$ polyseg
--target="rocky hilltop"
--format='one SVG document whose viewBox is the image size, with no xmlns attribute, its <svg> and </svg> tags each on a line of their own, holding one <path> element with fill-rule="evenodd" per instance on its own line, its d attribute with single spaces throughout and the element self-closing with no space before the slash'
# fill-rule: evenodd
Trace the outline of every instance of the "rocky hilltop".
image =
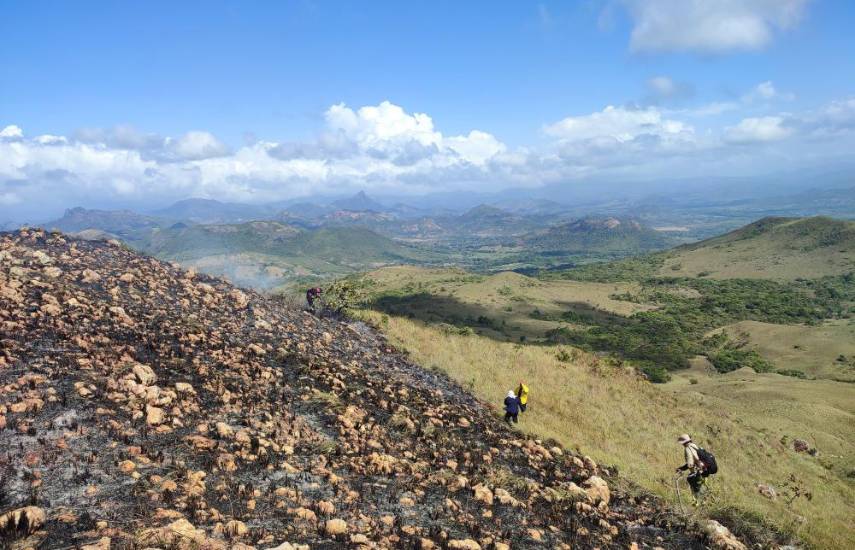
<svg viewBox="0 0 855 550">
<path fill-rule="evenodd" d="M 329 548 L 667 548 L 745 548 L 715 522 L 701 532 L 686 527 L 652 497 L 630 496 L 616 489 L 611 471 L 552 443 L 533 440 L 507 428 L 489 408 L 440 375 L 420 370 L 364 325 L 317 318 L 255 293 L 131 252 L 115 242 L 90 242 L 36 230 L 0 235 L 0 546 L 16 548 Z"/>
</svg>

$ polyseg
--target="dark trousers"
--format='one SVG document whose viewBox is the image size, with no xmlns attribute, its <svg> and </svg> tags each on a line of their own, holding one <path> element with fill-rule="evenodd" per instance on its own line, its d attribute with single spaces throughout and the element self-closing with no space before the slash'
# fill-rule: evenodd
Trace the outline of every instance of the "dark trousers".
<svg viewBox="0 0 855 550">
<path fill-rule="evenodd" d="M 521 412 L 525 412 L 527 407 L 527 404 L 520 403 L 519 407 Z"/>
<path fill-rule="evenodd" d="M 518 413 L 514 413 L 506 412 L 504 417 L 505 421 L 509 424 L 513 421 L 513 423 L 518 423 Z"/>
<path fill-rule="evenodd" d="M 691 488 L 693 494 L 697 495 L 700 491 L 705 481 L 705 478 L 709 475 L 704 472 L 694 472 L 687 476 L 687 481 Z"/>
</svg>

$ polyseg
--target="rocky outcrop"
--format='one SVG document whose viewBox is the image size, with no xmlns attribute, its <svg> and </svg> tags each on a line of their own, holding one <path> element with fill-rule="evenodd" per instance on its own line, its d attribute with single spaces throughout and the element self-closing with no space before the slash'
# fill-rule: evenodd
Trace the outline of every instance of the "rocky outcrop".
<svg viewBox="0 0 855 550">
<path fill-rule="evenodd" d="M 24 548 L 320 548 L 626 548 L 630 547 L 699 548 L 718 534 L 687 533 L 653 498 L 627 495 L 615 488 L 608 470 L 551 442 L 533 440 L 509 429 L 485 406 L 443 376 L 421 370 L 365 325 L 317 318 L 250 291 L 237 290 L 228 283 L 135 254 L 115 244 L 80 240 L 35 230 L 0 235 L 0 450 L 0 541 Z"/>
</svg>

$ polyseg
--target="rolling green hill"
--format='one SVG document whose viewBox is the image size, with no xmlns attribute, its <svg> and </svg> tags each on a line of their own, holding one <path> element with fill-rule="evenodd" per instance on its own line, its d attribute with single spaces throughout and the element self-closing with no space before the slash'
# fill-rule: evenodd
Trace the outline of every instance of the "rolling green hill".
<svg viewBox="0 0 855 550">
<path fill-rule="evenodd" d="M 371 299 L 363 315 L 424 366 L 446 372 L 484 398 L 498 400 L 522 378 L 532 389 L 531 409 L 521 421 L 523 428 L 543 437 L 556 437 L 632 473 L 648 489 L 673 497 L 671 478 L 675 434 L 687 430 L 716 452 L 723 467 L 714 484 L 714 501 L 693 513 L 770 523 L 803 539 L 809 547 L 851 547 L 854 532 L 846 525 L 855 510 L 853 406 L 855 394 L 855 275 L 849 264 L 853 223 L 821 218 L 761 220 L 736 231 L 700 243 L 618 261 L 599 263 L 527 277 L 517 273 L 475 274 L 458 269 L 382 268 L 363 277 Z M 805 440 L 816 450 L 806 454 L 794 451 L 794 438 Z M 760 486 L 777 490 L 774 499 L 760 495 Z M 692 269 L 682 270 L 693 259 Z"/>
<path fill-rule="evenodd" d="M 153 231 L 139 247 L 160 259 L 174 260 L 207 272 L 226 276 L 238 284 L 263 288 L 279 287 L 289 279 L 305 277 L 327 277 L 388 265 L 406 263 L 424 263 L 437 260 L 431 253 L 399 243 L 365 228 L 353 227 L 329 227 L 307 230 L 276 222 L 263 221 L 240 224 L 185 226 Z"/>
<path fill-rule="evenodd" d="M 635 220 L 612 218 L 585 218 L 557 225 L 523 238 L 523 243 L 526 247 L 544 252 L 579 253 L 595 252 L 605 254 L 635 254 L 664 249 L 676 243 L 672 237 L 644 226 Z"/>
<path fill-rule="evenodd" d="M 666 255 L 658 272 L 659 276 L 678 276 L 693 277 L 701 275 L 715 279 L 740 278 L 790 280 L 843 274 L 855 270 L 855 222 L 822 217 L 806 218 L 765 218 L 734 231 L 721 236 L 677 248 Z"/>
</svg>

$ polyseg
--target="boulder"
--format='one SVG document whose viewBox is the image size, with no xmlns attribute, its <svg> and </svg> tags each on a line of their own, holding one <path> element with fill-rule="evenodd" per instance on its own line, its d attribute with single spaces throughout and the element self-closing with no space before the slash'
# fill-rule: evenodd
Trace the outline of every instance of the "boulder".
<svg viewBox="0 0 855 550">
<path fill-rule="evenodd" d="M 163 409 L 150 405 L 146 405 L 146 423 L 150 426 L 156 426 L 163 423 L 165 419 L 165 415 Z"/>
<path fill-rule="evenodd" d="M 332 536 L 341 535 L 346 533 L 348 527 L 346 522 L 342 519 L 334 518 L 326 521 L 324 528 L 325 534 Z"/>
<path fill-rule="evenodd" d="M 449 541 L 448 548 L 452 550 L 480 550 L 481 548 L 480 544 L 475 541 L 471 539 L 455 539 Z"/>
<path fill-rule="evenodd" d="M 588 498 L 595 504 L 603 503 L 603 504 L 608 505 L 610 500 L 610 491 L 607 483 L 601 478 L 597 476 L 592 476 L 583 483 Z"/>
<path fill-rule="evenodd" d="M 714 520 L 708 520 L 703 527 L 703 531 L 712 547 L 723 550 L 747 550 L 745 545 L 741 542 L 731 533 L 729 529 Z"/>
<path fill-rule="evenodd" d="M 157 378 L 155 373 L 149 366 L 141 364 L 134 364 L 132 371 L 139 383 L 148 386 L 153 385 Z"/>
</svg>

